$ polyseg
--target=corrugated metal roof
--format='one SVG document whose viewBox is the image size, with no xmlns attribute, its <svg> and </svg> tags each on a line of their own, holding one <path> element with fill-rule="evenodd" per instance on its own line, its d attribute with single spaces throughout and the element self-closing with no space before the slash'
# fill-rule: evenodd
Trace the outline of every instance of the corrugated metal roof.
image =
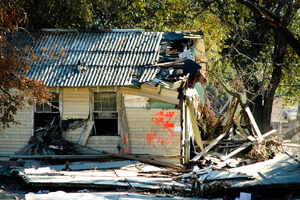
<svg viewBox="0 0 300 200">
<path fill-rule="evenodd" d="M 134 31 L 108 32 L 76 31 L 65 31 L 54 30 L 50 31 L 43 31 L 33 32 L 32 34 L 36 39 L 34 42 L 27 33 L 22 36 L 23 42 L 30 43 L 35 54 L 40 60 L 34 64 L 26 75 L 32 79 L 43 80 L 45 85 L 50 86 L 102 86 L 125 85 L 130 85 L 133 78 L 138 79 L 139 82 L 145 82 L 155 78 L 155 76 L 159 71 L 159 67 L 150 67 L 157 62 L 159 58 L 159 49 L 162 36 L 162 32 L 142 32 Z M 86 69 L 87 70 L 78 70 L 78 63 Z"/>
</svg>

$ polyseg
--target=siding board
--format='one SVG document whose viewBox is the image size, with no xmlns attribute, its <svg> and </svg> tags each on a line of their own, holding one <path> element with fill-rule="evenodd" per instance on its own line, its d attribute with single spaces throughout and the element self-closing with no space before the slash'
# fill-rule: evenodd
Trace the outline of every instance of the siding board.
<svg viewBox="0 0 300 200">
<path fill-rule="evenodd" d="M 28 107 L 23 109 L 23 111 L 18 111 L 16 116 L 15 114 L 15 119 L 21 123 L 20 125 L 15 125 L 11 124 L 11 127 L 6 129 L 5 132 L 1 127 L 0 130 L 0 155 L 12 155 L 16 152 L 18 151 L 26 145 L 31 136 L 31 109 L 32 108 Z"/>
<path fill-rule="evenodd" d="M 131 144 L 131 152 L 134 154 L 148 154 L 158 156 L 168 156 L 170 155 L 175 156 L 179 156 L 181 151 L 181 131 L 175 131 L 174 128 L 178 130 L 180 126 L 180 110 L 174 109 L 144 109 L 126 108 Z M 163 115 L 170 113 L 174 113 L 171 118 L 166 116 L 159 116 L 163 118 L 159 118 L 158 115 L 161 111 Z M 155 117 L 162 119 L 162 122 L 156 123 L 155 121 Z M 166 127 L 170 125 L 169 129 L 163 126 L 163 122 Z"/>
<path fill-rule="evenodd" d="M 76 88 L 63 88 L 63 120 L 72 119 L 87 119 L 89 115 L 89 88 L 87 87 L 83 87 L 76 90 L 74 89 Z"/>
</svg>

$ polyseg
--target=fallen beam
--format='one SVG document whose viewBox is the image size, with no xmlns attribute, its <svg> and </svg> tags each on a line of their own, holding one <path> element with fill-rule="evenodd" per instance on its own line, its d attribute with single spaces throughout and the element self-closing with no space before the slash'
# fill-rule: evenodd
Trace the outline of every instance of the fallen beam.
<svg viewBox="0 0 300 200">
<path fill-rule="evenodd" d="M 104 151 L 103 152 L 103 153 L 111 156 L 125 159 L 136 160 L 147 163 L 152 164 L 158 165 L 161 166 L 173 168 L 177 169 L 181 169 L 182 167 L 182 166 L 166 162 L 158 161 L 147 159 L 140 157 L 132 156 L 121 154 L 115 153 Z"/>
<path fill-rule="evenodd" d="M 246 107 L 245 110 L 247 114 L 254 129 L 256 134 L 257 134 L 259 141 L 262 141 L 263 139 L 263 137 L 255 120 L 249 108 L 250 107 Z"/>
<path fill-rule="evenodd" d="M 192 159 L 190 160 L 192 161 L 196 161 L 202 157 L 204 155 L 219 142 L 226 134 L 227 133 L 224 133 L 220 135 L 212 142 L 202 151 L 198 154 Z"/>
<path fill-rule="evenodd" d="M 224 161 L 240 152 L 248 147 L 252 144 L 254 143 L 252 142 L 248 142 L 246 143 L 245 143 L 238 148 L 233 151 L 227 155 L 220 158 L 220 159 Z"/>
</svg>

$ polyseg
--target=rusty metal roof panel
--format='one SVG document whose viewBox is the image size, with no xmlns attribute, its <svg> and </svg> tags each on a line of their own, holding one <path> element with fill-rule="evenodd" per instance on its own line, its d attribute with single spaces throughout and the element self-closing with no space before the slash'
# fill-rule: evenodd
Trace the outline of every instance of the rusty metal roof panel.
<svg viewBox="0 0 300 200">
<path fill-rule="evenodd" d="M 49 31 L 43 31 L 33 32 L 34 40 L 28 39 L 28 35 L 24 34 L 24 39 L 30 41 L 33 50 L 39 61 L 35 63 L 26 75 L 32 79 L 42 80 L 46 86 L 69 86 L 73 87 L 84 86 L 101 86 L 124 85 L 132 85 L 133 76 L 144 82 L 154 78 L 159 71 L 159 67 L 150 67 L 158 61 L 159 57 L 159 46 L 162 36 L 162 32 L 147 32 L 131 31 L 107 32 L 77 31 L 51 30 Z"/>
</svg>

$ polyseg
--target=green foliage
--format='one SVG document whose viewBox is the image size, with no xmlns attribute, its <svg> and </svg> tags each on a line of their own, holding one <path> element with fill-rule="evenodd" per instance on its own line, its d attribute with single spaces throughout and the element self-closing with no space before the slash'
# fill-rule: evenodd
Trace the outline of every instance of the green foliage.
<svg viewBox="0 0 300 200">
<path fill-rule="evenodd" d="M 30 49 L 18 44 L 18 40 L 13 36 L 16 36 L 22 23 L 24 23 L 26 19 L 23 10 L 15 5 L 14 2 L 0 2 L 0 75 L 0 120 L 1 128 L 9 127 L 9 124 L 14 123 L 19 123 L 15 120 L 14 116 L 18 111 L 29 105 L 31 106 L 35 103 L 42 103 L 46 102 L 49 103 L 47 99 L 53 98 L 48 89 L 40 81 L 34 80 L 30 80 L 24 76 L 24 72 L 27 72 L 30 67 L 28 64 L 34 62 L 34 56 Z"/>
<path fill-rule="evenodd" d="M 28 22 L 28 28 L 34 29 L 47 28 L 69 28 L 67 29 L 74 28 L 87 28 L 91 26 L 93 18 L 92 8 L 92 4 L 87 0 L 55 0 L 51 1 L 47 0 L 15 0 L 24 10 L 27 14 Z"/>
</svg>

